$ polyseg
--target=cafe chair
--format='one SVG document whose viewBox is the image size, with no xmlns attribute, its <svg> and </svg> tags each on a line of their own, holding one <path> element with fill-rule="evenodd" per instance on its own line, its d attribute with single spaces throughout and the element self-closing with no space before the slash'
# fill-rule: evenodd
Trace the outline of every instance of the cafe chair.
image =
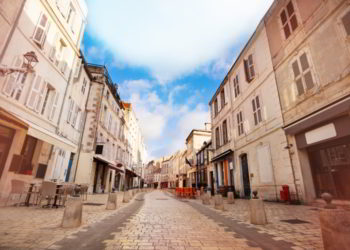
<svg viewBox="0 0 350 250">
<path fill-rule="evenodd" d="M 8 196 L 7 200 L 5 204 L 6 207 L 11 196 L 16 195 L 20 196 L 18 200 L 20 203 L 22 195 L 26 193 L 25 191 L 25 187 L 26 183 L 24 181 L 18 180 L 13 179 L 12 181 L 11 179 L 11 190 Z M 18 202 L 17 205 L 19 204 Z"/>
<path fill-rule="evenodd" d="M 40 192 L 39 193 L 39 199 L 38 206 L 40 206 L 43 198 L 48 200 L 48 202 L 47 206 L 50 206 L 50 202 L 52 198 L 53 199 L 57 198 L 57 194 L 56 190 L 57 188 L 57 184 L 53 182 L 43 181 Z"/>
<path fill-rule="evenodd" d="M 64 207 L 67 200 L 69 195 L 73 195 L 75 186 L 74 184 L 65 184 L 59 191 L 58 193 L 60 202 L 62 202 L 62 204 Z"/>
</svg>

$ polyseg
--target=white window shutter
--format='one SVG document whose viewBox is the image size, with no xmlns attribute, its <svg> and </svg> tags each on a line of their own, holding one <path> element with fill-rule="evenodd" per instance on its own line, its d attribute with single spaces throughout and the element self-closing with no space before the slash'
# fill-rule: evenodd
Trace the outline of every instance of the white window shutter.
<svg viewBox="0 0 350 250">
<path fill-rule="evenodd" d="M 33 39 L 38 45 L 42 46 L 43 43 L 46 38 L 46 34 L 47 34 L 49 24 L 48 17 L 43 13 L 40 14 L 39 20 L 34 32 Z"/>
<path fill-rule="evenodd" d="M 16 72 L 9 74 L 5 83 L 3 90 L 3 92 L 6 96 L 10 96 L 11 95 L 13 91 L 16 86 L 16 83 L 18 79 L 18 77 L 20 73 Z M 18 57 L 15 57 L 12 65 L 16 68 L 17 68 L 21 67 L 22 63 L 22 61 L 21 57 L 17 56 Z"/>
<path fill-rule="evenodd" d="M 49 117 L 49 120 L 53 120 L 54 117 L 57 109 L 59 97 L 59 93 L 57 92 L 55 92 L 55 95 L 53 97 L 53 101 L 52 106 Z"/>
<path fill-rule="evenodd" d="M 67 123 L 70 123 L 71 121 L 73 110 L 74 106 L 74 102 L 72 98 L 71 99 L 70 97 L 68 106 L 67 119 Z"/>
<path fill-rule="evenodd" d="M 74 78 L 78 78 L 79 76 L 82 64 L 82 59 L 78 58 L 77 60 L 75 69 L 74 74 Z"/>
<path fill-rule="evenodd" d="M 41 88 L 40 87 L 40 92 L 38 94 L 37 103 L 36 101 L 35 110 L 37 112 L 39 112 L 42 106 L 42 104 L 44 100 L 45 95 L 47 91 L 47 83 L 46 81 L 42 81 Z"/>
<path fill-rule="evenodd" d="M 34 109 L 40 92 L 40 89 L 43 79 L 40 75 L 35 75 L 34 79 L 33 80 L 32 87 L 26 103 L 27 107 Z"/>
<path fill-rule="evenodd" d="M 56 2 L 57 6 L 61 13 L 64 17 L 67 15 L 68 5 L 68 1 L 66 0 L 56 0 Z"/>
</svg>

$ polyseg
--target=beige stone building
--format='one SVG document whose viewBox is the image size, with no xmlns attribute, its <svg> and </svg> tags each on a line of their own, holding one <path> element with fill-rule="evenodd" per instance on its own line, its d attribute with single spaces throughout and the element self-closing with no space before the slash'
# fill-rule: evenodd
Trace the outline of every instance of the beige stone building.
<svg viewBox="0 0 350 250">
<path fill-rule="evenodd" d="M 28 183 L 40 182 L 44 179 L 66 180 L 69 162 L 77 152 L 80 135 L 80 121 L 78 116 L 71 120 L 76 122 L 69 125 L 73 128 L 74 137 L 70 137 L 63 123 L 65 112 L 63 105 L 69 97 L 78 99 L 77 110 L 83 110 L 86 95 L 77 95 L 84 78 L 75 77 L 81 70 L 81 58 L 79 50 L 85 27 L 87 12 L 87 8 L 84 0 L 51 1 L 31 0 L 19 1 L 0 1 L 0 20 L 1 24 L 0 53 L 0 63 L 2 68 L 27 68 L 23 55 L 30 51 L 34 52 L 38 60 L 33 72 L 14 72 L 5 76 L 0 76 L 0 102 L 1 114 L 0 127 L 3 138 L 1 138 L 0 181 L 1 198 L 5 196 L 10 191 L 12 179 L 21 180 Z"/>
<path fill-rule="evenodd" d="M 350 119 L 349 114 L 350 108 L 350 42 L 350 10 L 349 1 L 341 0 L 314 0 L 310 1 L 298 0 L 280 0 L 273 3 L 265 18 L 268 39 L 281 103 L 284 122 L 284 129 L 288 137 L 288 141 L 285 145 L 291 155 L 298 191 L 302 199 L 310 202 L 317 198 L 324 192 L 330 192 L 337 200 L 350 200 L 350 188 L 348 182 L 350 178 Z"/>
<path fill-rule="evenodd" d="M 127 149 L 128 145 L 125 137 L 124 130 L 125 123 L 123 107 L 118 93 L 116 84 L 114 84 L 105 66 L 88 64 L 87 69 L 92 78 L 91 84 L 91 88 L 86 109 L 86 118 L 84 132 L 79 155 L 75 178 L 75 182 L 89 184 L 89 192 L 94 192 L 98 193 L 111 191 L 113 188 L 119 190 L 125 185 L 124 180 L 124 175 L 128 161 Z"/>
</svg>

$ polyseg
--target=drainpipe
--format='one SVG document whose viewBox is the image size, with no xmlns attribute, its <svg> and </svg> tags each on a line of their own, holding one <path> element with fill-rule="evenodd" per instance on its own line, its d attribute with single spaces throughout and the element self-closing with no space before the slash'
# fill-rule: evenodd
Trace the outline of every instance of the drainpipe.
<svg viewBox="0 0 350 250">
<path fill-rule="evenodd" d="M 289 143 L 288 136 L 285 134 L 287 144 L 288 148 L 287 151 L 288 149 L 289 160 L 291 167 L 293 178 L 293 183 L 295 187 L 296 192 L 296 196 L 298 202 L 299 200 L 299 196 L 296 182 L 295 171 L 293 165 L 291 153 L 289 147 Z M 276 75 L 276 71 L 274 67 L 273 68 L 273 76 L 275 81 L 278 94 L 278 98 L 279 104 L 281 108 L 281 113 L 283 124 L 285 124 L 285 120 L 282 112 L 281 99 L 280 94 L 279 87 L 277 83 Z M 264 24 L 266 28 L 266 20 L 264 20 Z M 276 192 L 276 197 L 277 195 L 277 191 Z M 270 54 L 271 56 L 271 51 Z M 275 188 L 277 189 L 277 187 Z M 270 49 L 269 50 L 270 52 Z"/>
<path fill-rule="evenodd" d="M 11 29 L 8 37 L 2 50 L 0 54 L 0 63 L 2 62 L 3 58 L 8 47 L 11 39 L 12 39 L 13 34 L 15 30 L 18 25 L 19 19 L 23 11 L 26 0 L 23 0 L 18 13 Z"/>
</svg>

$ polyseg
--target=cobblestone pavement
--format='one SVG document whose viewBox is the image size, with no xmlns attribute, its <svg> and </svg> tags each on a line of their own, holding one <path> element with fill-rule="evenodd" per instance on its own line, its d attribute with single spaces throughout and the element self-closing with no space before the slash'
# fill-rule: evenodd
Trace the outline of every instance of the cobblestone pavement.
<svg viewBox="0 0 350 250">
<path fill-rule="evenodd" d="M 227 200 L 224 198 L 225 211 L 214 210 L 214 200 L 212 197 L 210 206 L 205 206 L 212 211 L 221 215 L 228 219 L 231 219 L 238 222 L 243 225 L 247 225 L 250 228 L 255 228 L 259 233 L 271 235 L 276 241 L 281 240 L 292 243 L 297 246 L 293 249 L 323 249 L 322 238 L 319 219 L 319 208 L 302 205 L 289 205 L 273 202 L 265 202 L 265 208 L 268 224 L 263 226 L 253 225 L 249 223 L 250 218 L 249 215 L 249 200 L 236 199 L 234 204 L 227 204 Z M 286 222 L 281 221 L 283 220 L 294 220 L 296 219 L 307 223 L 293 224 Z M 201 200 L 190 200 L 190 202 L 203 205 Z"/>
<path fill-rule="evenodd" d="M 117 212 L 119 210 L 105 210 L 108 194 L 102 194 L 98 195 L 88 195 L 87 201 L 83 203 L 87 203 L 104 204 L 102 205 L 84 205 L 83 210 L 83 225 L 76 229 L 64 229 L 60 227 L 60 224 L 62 219 L 64 208 L 55 208 L 21 207 L 0 207 L 0 249 L 43 249 L 48 248 L 56 242 L 62 239 L 80 231 L 93 224 L 104 219 L 112 214 Z M 118 208 L 125 206 L 122 202 L 122 192 L 117 194 L 118 200 Z"/>
<path fill-rule="evenodd" d="M 250 242 L 232 232 L 227 232 L 224 228 L 200 213 L 187 204 L 172 198 L 160 191 L 156 191 L 146 195 L 144 205 L 137 214 L 133 215 L 120 232 L 114 233 L 114 238 L 103 242 L 106 244 L 106 249 L 175 249 L 177 250 L 186 249 L 260 249 L 252 242 Z"/>
</svg>

